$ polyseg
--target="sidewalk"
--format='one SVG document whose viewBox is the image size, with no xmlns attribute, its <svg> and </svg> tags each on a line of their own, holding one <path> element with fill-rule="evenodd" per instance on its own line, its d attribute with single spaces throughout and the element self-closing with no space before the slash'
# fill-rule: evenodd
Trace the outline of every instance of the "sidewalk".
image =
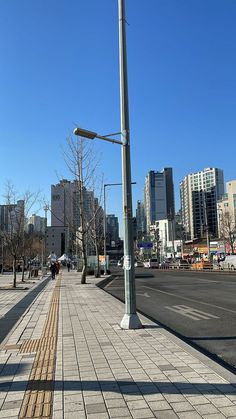
<svg viewBox="0 0 236 419">
<path fill-rule="evenodd" d="M 78 272 L 63 272 L 56 281 L 50 281 L 11 334 L 7 337 L 0 351 L 0 418 L 18 418 L 88 419 L 127 418 L 194 419 L 203 418 L 207 419 L 236 418 L 236 377 L 176 338 L 155 323 L 140 315 L 144 328 L 139 330 L 122 330 L 119 325 L 124 313 L 124 304 L 95 286 L 98 280 L 89 277 L 86 285 L 81 285 Z"/>
</svg>

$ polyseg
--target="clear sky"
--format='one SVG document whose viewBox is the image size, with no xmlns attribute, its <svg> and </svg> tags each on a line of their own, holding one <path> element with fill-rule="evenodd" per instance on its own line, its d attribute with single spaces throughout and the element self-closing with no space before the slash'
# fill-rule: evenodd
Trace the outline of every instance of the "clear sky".
<svg viewBox="0 0 236 419">
<path fill-rule="evenodd" d="M 63 158 L 62 149 L 67 137 L 76 125 L 104 134 L 120 131 L 119 100 L 118 34 L 118 9 L 116 0 L 0 0 L 0 43 L 1 47 L 0 80 L 0 195 L 2 195 L 6 179 L 11 179 L 19 191 L 41 189 L 46 197 L 50 198 L 50 185 L 68 175 Z M 148 170 L 159 170 L 165 167 L 173 167 L 177 208 L 179 204 L 179 182 L 186 174 L 208 167 L 223 168 L 226 181 L 236 178 L 236 24 L 236 0 L 126 0 L 129 92 L 132 171 L 133 179 L 137 184 L 134 188 L 134 210 L 137 199 L 142 199 L 144 178 Z M 97 141 L 95 147 L 101 155 L 101 168 L 106 183 L 121 181 L 121 163 L 119 146 Z M 109 190 L 107 213 L 121 214 L 121 192 L 119 187 Z"/>
</svg>

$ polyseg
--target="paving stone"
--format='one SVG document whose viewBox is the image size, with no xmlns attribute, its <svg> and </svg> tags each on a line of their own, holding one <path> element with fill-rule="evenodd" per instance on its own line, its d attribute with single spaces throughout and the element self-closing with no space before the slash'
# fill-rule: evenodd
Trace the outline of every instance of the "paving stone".
<svg viewBox="0 0 236 419">
<path fill-rule="evenodd" d="M 148 402 L 149 407 L 154 411 L 169 410 L 171 409 L 171 407 L 168 402 L 164 401 L 166 400 L 161 400 L 159 401 L 154 401 Z"/>
<path fill-rule="evenodd" d="M 105 401 L 106 405 L 108 409 L 117 407 L 121 408 L 120 407 L 126 408 L 126 403 L 124 399 L 123 398 L 121 399 L 109 399 Z"/>
<path fill-rule="evenodd" d="M 187 397 L 187 399 L 191 404 L 192 405 L 194 406 L 199 404 L 202 405 L 202 404 L 206 404 L 210 403 L 208 399 L 204 396 L 190 396 L 192 397 Z"/>
<path fill-rule="evenodd" d="M 86 405 L 86 409 L 88 416 L 89 414 L 98 413 L 102 413 L 107 412 L 107 409 L 105 404 L 103 403 L 97 403 L 93 404 L 88 404 Z"/>
<path fill-rule="evenodd" d="M 16 400 L 14 401 L 5 401 L 2 406 L 1 408 L 2 410 L 6 410 L 20 408 L 22 403 L 22 400 Z"/>
<path fill-rule="evenodd" d="M 217 407 L 219 408 L 220 407 L 234 406 L 233 402 L 232 402 L 226 397 L 217 397 L 213 399 L 212 398 L 212 403 Z"/>
<path fill-rule="evenodd" d="M 128 408 L 124 407 L 118 407 L 116 408 L 109 408 L 108 411 L 109 417 L 114 418 L 119 417 L 130 416 L 130 410 L 129 412 Z"/>
<path fill-rule="evenodd" d="M 203 417 L 196 412 L 192 411 L 190 412 L 179 412 L 178 415 L 179 419 L 200 419 Z"/>
<path fill-rule="evenodd" d="M 160 412 L 158 411 L 154 411 L 154 414 L 157 419 L 179 419 L 179 415 L 178 417 L 177 414 L 176 414 L 171 410 L 165 410 Z M 194 417 L 193 419 L 195 419 Z"/>
<path fill-rule="evenodd" d="M 215 413 L 220 413 L 218 409 L 217 409 L 211 404 L 205 404 L 203 405 L 196 405 L 195 408 L 197 410 L 199 414 L 203 415 Z"/>
<path fill-rule="evenodd" d="M 232 417 L 236 417 L 236 406 L 234 405 L 235 406 L 224 407 L 220 407 L 219 409 L 227 418 Z"/>
<path fill-rule="evenodd" d="M 150 409 L 132 409 L 131 413 L 133 418 L 136 419 L 140 419 L 153 418 L 155 417 L 153 413 Z"/>
</svg>

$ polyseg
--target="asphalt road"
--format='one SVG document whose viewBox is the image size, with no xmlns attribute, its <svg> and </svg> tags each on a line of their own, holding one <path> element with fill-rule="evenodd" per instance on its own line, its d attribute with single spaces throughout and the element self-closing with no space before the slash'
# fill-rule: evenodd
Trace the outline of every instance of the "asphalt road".
<svg viewBox="0 0 236 419">
<path fill-rule="evenodd" d="M 216 356 L 235 368 L 236 368 L 236 273 L 226 273 L 177 271 L 147 270 L 138 268 L 136 271 L 137 275 L 136 280 L 137 309 L 166 326 L 189 341 Z M 114 279 L 104 288 L 108 292 L 124 301 L 124 282 L 123 271 L 113 268 Z M 154 277 L 142 277 L 142 273 L 150 273 Z"/>
</svg>

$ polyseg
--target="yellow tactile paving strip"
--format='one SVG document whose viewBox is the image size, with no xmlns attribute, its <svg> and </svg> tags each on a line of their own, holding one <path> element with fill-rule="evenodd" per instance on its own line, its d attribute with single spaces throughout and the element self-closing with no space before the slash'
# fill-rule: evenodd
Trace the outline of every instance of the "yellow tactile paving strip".
<svg viewBox="0 0 236 419">
<path fill-rule="evenodd" d="M 28 385 L 24 397 L 18 419 L 28 418 L 43 418 L 47 419 L 52 417 L 52 407 L 54 383 L 54 376 L 56 360 L 56 351 L 57 341 L 58 325 L 59 303 L 60 294 L 61 274 L 57 281 L 52 297 L 49 310 L 42 334 L 40 339 L 29 340 L 24 342 L 21 346 L 20 351 L 22 353 L 36 352 L 36 355 L 31 372 Z"/>
</svg>

